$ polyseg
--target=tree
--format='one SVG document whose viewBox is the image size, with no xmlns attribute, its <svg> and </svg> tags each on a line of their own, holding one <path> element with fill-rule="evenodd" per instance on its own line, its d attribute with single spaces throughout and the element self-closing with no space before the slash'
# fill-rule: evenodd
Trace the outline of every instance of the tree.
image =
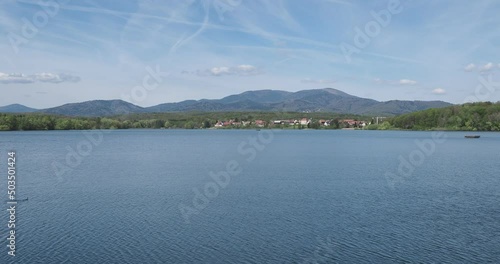
<svg viewBox="0 0 500 264">
<path fill-rule="evenodd" d="M 313 122 L 311 121 L 308 125 L 309 128 L 314 129 L 319 129 L 320 127 L 320 123 L 318 122 Z"/>
<path fill-rule="evenodd" d="M 192 121 L 189 121 L 184 124 L 184 128 L 188 129 L 192 129 L 196 128 L 196 124 Z"/>
</svg>

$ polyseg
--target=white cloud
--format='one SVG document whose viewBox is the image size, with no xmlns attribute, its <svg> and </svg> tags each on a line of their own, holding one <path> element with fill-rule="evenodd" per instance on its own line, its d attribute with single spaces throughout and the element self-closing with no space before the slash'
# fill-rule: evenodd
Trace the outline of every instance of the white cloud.
<svg viewBox="0 0 500 264">
<path fill-rule="evenodd" d="M 476 67 L 476 65 L 472 63 L 468 64 L 468 65 L 464 67 L 464 71 L 469 72 L 473 71 Z"/>
<path fill-rule="evenodd" d="M 67 82 L 78 82 L 80 81 L 80 77 L 66 74 L 62 74 L 44 73 L 34 74 L 36 80 L 42 82 L 58 83 Z"/>
<path fill-rule="evenodd" d="M 375 78 L 374 81 L 375 83 L 380 84 L 400 85 L 416 85 L 418 81 L 406 79 L 394 80 L 386 80 L 378 78 Z"/>
<path fill-rule="evenodd" d="M 314 79 L 306 78 L 301 80 L 302 83 L 307 83 L 324 84 L 328 84 L 335 83 L 335 80 L 321 79 Z"/>
<path fill-rule="evenodd" d="M 23 74 L 18 73 L 8 74 L 4 73 L 0 73 L 0 82 L 3 83 L 30 83 L 34 82 L 34 79 L 30 76 Z"/>
<path fill-rule="evenodd" d="M 480 71 L 482 72 L 489 71 L 495 67 L 495 65 L 491 62 L 488 63 L 481 67 Z"/>
<path fill-rule="evenodd" d="M 11 83 L 16 83 L 18 84 L 25 83 L 46 82 L 51 83 L 74 82 L 79 82 L 81 77 L 64 74 L 42 73 L 37 73 L 30 75 L 19 73 L 0 73 L 0 83 L 10 84 Z"/>
<path fill-rule="evenodd" d="M 352 2 L 347 1 L 335 0 L 325 0 L 325 2 L 328 2 L 338 4 L 349 5 L 353 5 Z"/>
<path fill-rule="evenodd" d="M 226 75 L 247 76 L 260 74 L 264 73 L 262 71 L 254 66 L 250 65 L 242 64 L 244 65 L 233 66 L 229 67 L 225 66 L 217 67 L 213 67 L 209 69 L 203 70 L 197 70 L 196 72 L 182 71 L 183 74 L 190 74 L 188 73 L 196 74 L 200 76 L 222 76 Z"/>
<path fill-rule="evenodd" d="M 248 71 L 253 71 L 257 69 L 254 66 L 250 65 L 238 65 L 240 66 L 235 67 L 239 70 L 247 72 Z"/>
<path fill-rule="evenodd" d="M 406 79 L 401 79 L 400 81 L 399 79 L 399 84 L 402 85 L 413 85 L 417 84 L 417 81 Z"/>
<path fill-rule="evenodd" d="M 433 90 L 432 91 L 433 94 L 442 95 L 446 93 L 446 91 L 442 88 L 437 88 Z"/>
<path fill-rule="evenodd" d="M 215 67 L 211 69 L 210 68 L 210 73 L 213 75 L 217 76 L 225 74 L 230 74 L 230 71 L 228 67 Z"/>
</svg>

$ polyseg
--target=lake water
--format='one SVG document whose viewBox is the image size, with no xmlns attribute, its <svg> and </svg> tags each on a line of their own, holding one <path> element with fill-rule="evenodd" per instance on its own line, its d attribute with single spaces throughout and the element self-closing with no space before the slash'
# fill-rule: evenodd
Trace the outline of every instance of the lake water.
<svg viewBox="0 0 500 264">
<path fill-rule="evenodd" d="M 96 134 L 86 136 L 80 131 L 0 132 L 0 191 L 2 199 L 0 263 L 500 263 L 500 133 L 474 133 L 482 136 L 478 139 L 464 139 L 465 132 L 448 132 L 436 135 L 431 132 L 289 130 L 285 131 L 249 130 L 124 130 L 104 133 L 101 138 Z M 7 150 L 17 151 L 17 181 L 18 199 L 29 197 L 29 201 L 17 203 L 16 257 L 7 256 Z"/>
</svg>

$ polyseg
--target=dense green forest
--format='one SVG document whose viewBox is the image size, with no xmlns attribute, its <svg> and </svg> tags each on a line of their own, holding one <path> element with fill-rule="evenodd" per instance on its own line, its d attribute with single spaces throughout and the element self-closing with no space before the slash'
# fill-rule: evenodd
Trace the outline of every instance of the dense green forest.
<svg viewBox="0 0 500 264">
<path fill-rule="evenodd" d="M 98 129 L 131 129 L 150 128 L 154 129 L 167 128 L 182 128 L 189 129 L 210 128 L 214 127 L 217 121 L 227 121 L 232 120 L 236 122 L 251 122 L 247 125 L 232 125 L 225 128 L 256 128 L 255 120 L 261 120 L 265 121 L 264 127 L 285 128 L 320 128 L 319 123 L 317 121 L 321 119 L 336 120 L 348 118 L 360 120 L 370 120 L 370 117 L 329 113 L 264 112 L 180 112 L 176 113 L 152 113 L 132 114 L 109 117 L 69 117 L 36 113 L 18 114 L 0 114 L 0 130 L 75 130 Z M 289 119 L 299 119 L 304 117 L 312 119 L 311 125 L 307 126 L 274 125 L 272 120 Z M 330 128 L 341 128 L 337 121 L 336 126 L 327 127 Z M 321 128 L 328 128 L 323 125 Z"/>
<path fill-rule="evenodd" d="M 478 103 L 469 103 L 461 105 L 457 105 L 444 108 L 432 109 L 397 116 L 389 119 L 383 124 L 379 126 L 368 126 L 372 129 L 395 129 L 424 130 L 450 130 L 473 131 L 500 131 L 500 102 L 495 103 L 487 102 L 482 102 Z"/>
</svg>

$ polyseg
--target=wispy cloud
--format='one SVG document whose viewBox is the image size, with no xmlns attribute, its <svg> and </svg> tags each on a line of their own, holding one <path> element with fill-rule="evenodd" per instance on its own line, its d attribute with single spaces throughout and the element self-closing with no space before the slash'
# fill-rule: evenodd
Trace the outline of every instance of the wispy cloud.
<svg viewBox="0 0 500 264">
<path fill-rule="evenodd" d="M 470 72 L 476 69 L 476 65 L 472 63 L 468 64 L 468 65 L 464 67 L 464 71 L 469 72 Z"/>
<path fill-rule="evenodd" d="M 29 101 L 23 98 L 24 89 L 14 89 L 9 97 L 0 97 L 0 105 L 16 102 L 42 107 L 64 103 L 75 98 L 82 100 L 99 98 L 112 99 L 121 93 L 115 90 L 143 81 L 142 70 L 148 65 L 158 65 L 170 71 L 187 73 L 179 79 L 174 77 L 145 102 L 143 106 L 174 100 L 206 98 L 205 92 L 198 89 L 200 81 L 217 89 L 217 96 L 232 94 L 236 86 L 242 91 L 259 87 L 293 90 L 303 89 L 304 85 L 319 86 L 334 82 L 341 83 L 346 92 L 368 94 L 376 88 L 378 100 L 405 99 L 433 99 L 433 88 L 446 84 L 446 93 L 453 102 L 461 102 L 464 95 L 461 91 L 470 90 L 475 83 L 474 74 L 491 74 L 500 72 L 498 57 L 498 45 L 493 45 L 500 36 L 500 31 L 490 30 L 500 23 L 499 6 L 493 1 L 470 1 L 454 6 L 436 4 L 428 1 L 403 1 L 405 15 L 392 16 L 378 38 L 369 38 L 370 45 L 348 66 L 338 44 L 347 39 L 359 38 L 377 28 L 365 29 L 365 21 L 381 23 L 378 19 L 373 20 L 372 10 L 380 16 L 387 3 L 377 2 L 368 5 L 360 0 L 313 0 L 305 7 L 285 0 L 268 1 L 264 0 L 246 1 L 206 0 L 172 1 L 149 0 L 111 1 L 59 1 L 59 11 L 37 35 L 23 46 L 22 52 L 15 54 L 8 38 L 0 38 L 0 48 L 5 51 L 1 54 L 0 85 L 13 84 L 47 88 L 64 83 L 76 82 L 71 94 L 50 92 L 51 96 L 45 101 L 36 100 L 36 92 Z M 36 0 L 10 0 L 0 2 L 0 26 L 4 33 L 13 32 L 24 37 L 28 24 L 41 23 L 33 20 L 35 14 L 40 15 L 45 9 Z M 77 76 L 89 76 L 91 84 L 81 82 Z M 407 14 L 417 14 L 421 19 L 414 20 Z M 359 27 L 362 32 L 357 33 L 353 27 Z M 341 76 L 357 76 L 347 80 Z M 491 100 L 500 100 L 496 94 Z M 209 96 L 216 96 L 213 90 Z M 57 74 L 63 72 L 71 75 Z"/>
<path fill-rule="evenodd" d="M 67 74 L 42 73 L 37 73 L 30 75 L 25 74 L 21 73 L 0 73 L 0 83 L 9 84 L 35 83 L 36 82 L 52 83 L 75 82 L 80 82 L 80 77 Z"/>
<path fill-rule="evenodd" d="M 491 62 L 490 62 L 486 64 L 481 67 L 480 71 L 482 72 L 486 72 L 491 70 L 496 66 Z"/>
<path fill-rule="evenodd" d="M 236 66 L 224 66 L 214 67 L 207 69 L 192 71 L 182 71 L 182 74 L 195 74 L 199 76 L 223 76 L 227 75 L 244 76 L 250 76 L 254 75 L 263 74 L 262 70 L 252 65 L 243 64 Z"/>
<path fill-rule="evenodd" d="M 406 79 L 401 79 L 400 81 L 399 79 L 399 84 L 402 85 L 413 85 L 417 84 L 417 81 Z"/>
<path fill-rule="evenodd" d="M 500 68 L 500 64 L 496 65 L 492 62 L 489 62 L 481 66 L 478 66 L 473 63 L 471 63 L 464 67 L 464 71 L 468 72 L 472 72 L 476 70 L 476 69 L 479 70 L 480 73 L 484 73 L 489 72 L 493 70 L 497 67 Z"/>
<path fill-rule="evenodd" d="M 353 5 L 352 2 L 345 0 L 346 1 L 340 0 L 323 0 L 323 1 L 335 4 L 349 5 Z"/>
<path fill-rule="evenodd" d="M 375 81 L 374 82 L 378 84 L 382 84 L 399 85 L 416 85 L 418 82 L 414 80 L 407 79 L 393 80 L 386 80 L 378 78 L 377 78 L 373 80 Z"/>
<path fill-rule="evenodd" d="M 446 93 L 445 89 L 441 88 L 436 88 L 432 90 L 432 93 L 438 95 L 442 95 Z"/>
</svg>

